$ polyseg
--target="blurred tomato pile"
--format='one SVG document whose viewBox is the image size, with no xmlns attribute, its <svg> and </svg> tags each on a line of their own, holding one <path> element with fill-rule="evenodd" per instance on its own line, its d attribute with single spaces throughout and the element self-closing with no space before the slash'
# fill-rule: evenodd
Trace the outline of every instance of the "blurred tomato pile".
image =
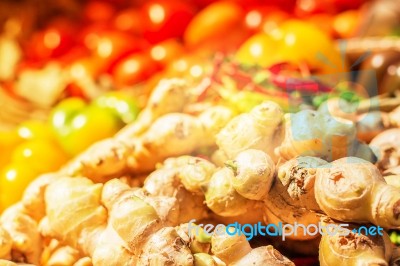
<svg viewBox="0 0 400 266">
<path fill-rule="evenodd" d="M 96 141 L 111 136 L 126 124 L 134 121 L 154 85 L 161 79 L 167 77 L 184 77 L 188 79 L 199 80 L 212 72 L 215 65 L 213 59 L 216 54 L 226 55 L 235 64 L 268 68 L 284 63 L 283 73 L 288 69 L 302 76 L 348 71 L 352 57 L 343 58 L 338 48 L 337 40 L 355 37 L 395 35 L 398 22 L 385 23 L 386 28 L 365 26 L 368 16 L 385 1 L 375 3 L 365 0 L 348 1 L 344 0 L 285 0 L 279 1 L 246 0 L 224 1 L 202 0 L 116 0 L 99 0 L 79 1 L 65 0 L 61 12 L 47 14 L 39 20 L 32 18 L 24 11 L 17 11 L 0 21 L 3 28 L 0 37 L 0 92 L 15 100 L 49 110 L 44 120 L 17 121 L 17 126 L 7 124 L 0 110 L 0 127 L 12 127 L 0 133 L 0 210 L 17 201 L 28 183 L 40 173 L 56 170 L 69 159 Z M 385 76 L 385 71 L 395 63 L 399 70 L 398 51 L 377 50 L 374 57 L 381 56 L 383 60 L 373 58 L 363 63 L 363 67 L 379 69 L 378 75 Z M 375 19 L 388 19 L 392 14 L 395 19 L 399 17 L 387 0 L 387 14 L 376 14 Z M 393 87 L 400 80 L 390 76 L 385 82 Z M 239 95 L 236 104 L 243 102 Z M 22 10 L 24 1 L 19 1 Z"/>
</svg>

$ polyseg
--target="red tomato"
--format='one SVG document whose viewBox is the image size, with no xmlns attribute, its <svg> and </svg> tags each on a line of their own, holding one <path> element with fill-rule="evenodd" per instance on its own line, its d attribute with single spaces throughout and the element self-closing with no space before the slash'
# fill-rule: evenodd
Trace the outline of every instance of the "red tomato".
<svg viewBox="0 0 400 266">
<path fill-rule="evenodd" d="M 140 35 L 143 33 L 142 22 L 140 16 L 140 11 L 136 8 L 129 8 L 123 10 L 116 15 L 113 21 L 113 25 L 117 30 L 127 32 L 136 35 Z"/>
<path fill-rule="evenodd" d="M 220 1 L 211 4 L 199 12 L 193 19 L 188 26 L 184 34 L 184 39 L 188 47 L 197 47 L 206 45 L 213 50 L 230 50 L 230 48 L 235 48 L 241 44 L 249 35 L 245 28 L 243 18 L 245 15 L 241 7 L 233 2 Z"/>
<path fill-rule="evenodd" d="M 133 85 L 140 82 L 144 81 L 150 77 L 159 70 L 159 67 L 156 61 L 155 61 L 146 53 L 139 53 L 135 54 L 132 54 L 124 58 L 118 62 L 115 66 L 112 71 L 115 83 L 119 86 L 123 87 Z"/>
<path fill-rule="evenodd" d="M 25 43 L 24 48 L 25 55 L 28 60 L 36 60 L 34 61 L 46 60 L 59 57 L 67 53 L 75 44 L 75 30 L 73 26 L 67 21 L 60 20 L 49 24 L 49 26 L 42 30 L 38 31 Z"/>
<path fill-rule="evenodd" d="M 179 58 L 184 52 L 184 48 L 182 44 L 182 43 L 175 39 L 169 39 L 155 45 L 151 48 L 149 52 L 150 56 L 152 59 L 160 64 L 160 66 L 164 68 L 166 66 L 171 62 L 177 58 Z"/>
<path fill-rule="evenodd" d="M 144 35 L 147 40 L 152 43 L 156 43 L 169 38 L 181 37 L 190 21 L 194 15 L 194 10 L 192 6 L 185 2 L 174 0 L 151 0 L 144 5 L 141 11 L 144 28 Z"/>
<path fill-rule="evenodd" d="M 143 40 L 133 36 L 127 33 L 107 30 L 104 31 L 97 32 L 95 31 L 90 31 L 85 35 L 84 39 L 84 43 L 89 50 L 92 51 L 93 56 L 97 59 L 97 63 L 101 66 L 104 71 L 109 71 L 118 60 L 123 57 L 134 52 L 141 51 L 149 45 Z"/>
<path fill-rule="evenodd" d="M 106 22 L 110 20 L 111 20 L 115 13 L 115 9 L 111 3 L 107 3 L 103 1 L 98 1 L 94 0 L 96 1 L 90 1 L 85 5 L 83 13 L 84 18 L 92 22 Z"/>
</svg>

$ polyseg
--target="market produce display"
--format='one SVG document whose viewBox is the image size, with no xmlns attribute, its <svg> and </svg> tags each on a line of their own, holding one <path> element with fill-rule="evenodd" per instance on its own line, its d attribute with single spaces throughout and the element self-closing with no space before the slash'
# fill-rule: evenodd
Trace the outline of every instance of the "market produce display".
<svg viewBox="0 0 400 266">
<path fill-rule="evenodd" d="M 172 0 L 130 1 L 126 0 L 46 1 L 36 6 L 33 0 L 7 1 L 0 6 L 0 266 L 32 265 L 45 266 L 191 265 L 196 266 L 298 265 L 400 265 L 400 155 L 399 8 L 389 0 L 327 1 L 258 1 Z"/>
</svg>

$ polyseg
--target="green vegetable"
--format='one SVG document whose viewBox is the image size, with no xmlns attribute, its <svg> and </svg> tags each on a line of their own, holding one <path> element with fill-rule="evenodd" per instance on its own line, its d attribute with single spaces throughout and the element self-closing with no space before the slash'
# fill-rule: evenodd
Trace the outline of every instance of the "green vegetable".
<svg viewBox="0 0 400 266">
<path fill-rule="evenodd" d="M 111 107 L 103 106 L 102 107 L 101 102 L 109 102 L 105 99 L 89 104 L 79 98 L 69 98 L 59 103 L 52 111 L 50 116 L 50 120 L 52 127 L 57 139 L 64 150 L 71 155 L 74 156 L 78 154 L 95 142 L 112 136 L 124 125 L 122 117 L 118 117 Z M 124 106 L 120 104 L 119 106 Z"/>
</svg>

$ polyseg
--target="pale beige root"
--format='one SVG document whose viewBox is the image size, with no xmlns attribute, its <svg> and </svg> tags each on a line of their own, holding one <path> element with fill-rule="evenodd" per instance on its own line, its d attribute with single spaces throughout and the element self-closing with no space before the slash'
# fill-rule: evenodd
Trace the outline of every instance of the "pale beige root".
<svg viewBox="0 0 400 266">
<path fill-rule="evenodd" d="M 242 114 L 232 119 L 216 136 L 216 141 L 219 148 L 227 159 L 232 159 L 238 155 L 242 151 L 249 149 L 258 149 L 263 151 L 270 155 L 275 162 L 278 158 L 274 154 L 274 149 L 280 144 L 283 139 L 283 117 L 284 113 L 279 105 L 273 102 L 265 102 L 255 107 L 248 113 Z"/>
<path fill-rule="evenodd" d="M 10 235 L 5 229 L 0 226 L 0 259 L 11 259 L 11 252 L 13 243 L 12 239 Z"/>
<path fill-rule="evenodd" d="M 395 187 L 400 188 L 400 175 L 387 175 L 389 176 L 384 176 L 384 178 L 387 184 L 388 184 Z"/>
<path fill-rule="evenodd" d="M 73 266 L 93 266 L 92 259 L 88 257 L 83 257 L 73 264 Z"/>
<path fill-rule="evenodd" d="M 387 184 L 376 166 L 371 163 L 356 157 L 347 157 L 335 161 L 317 170 L 317 175 L 314 189 L 317 202 L 321 209 L 329 216 L 334 219 L 341 221 L 347 221 L 356 223 L 369 222 L 385 228 L 398 228 L 400 225 L 400 189 Z"/>
<path fill-rule="evenodd" d="M 324 114 L 316 111 L 308 110 L 304 110 L 297 113 L 285 115 L 285 135 L 284 140 L 281 145 L 275 150 L 276 154 L 280 156 L 284 159 L 289 160 L 298 156 L 308 156 L 319 157 L 325 160 L 330 161 L 348 156 L 357 156 L 370 161 L 375 161 L 375 156 L 366 144 L 360 143 L 356 138 L 356 129 L 353 121 L 333 117 L 328 114 Z"/>
<path fill-rule="evenodd" d="M 41 252 L 42 252 L 42 240 L 40 234 L 38 230 L 38 226 L 37 222 L 24 212 L 22 204 L 15 204 L 4 211 L 0 219 L 0 223 L 3 229 L 7 231 L 12 239 L 12 260 L 17 261 L 35 264 L 39 264 Z"/>
<path fill-rule="evenodd" d="M 118 179 L 114 179 L 104 184 L 95 184 L 87 178 L 70 178 L 64 177 L 51 184 L 46 191 L 47 215 L 50 232 L 56 238 L 72 247 L 76 247 L 83 255 L 92 258 L 93 264 L 102 266 L 125 265 L 140 265 L 136 258 L 140 256 L 155 260 L 150 264 L 158 263 L 157 259 L 163 256 L 166 250 L 154 250 L 150 248 L 145 249 L 146 245 L 159 230 L 170 224 L 176 223 L 179 214 L 175 198 L 158 196 L 150 198 L 144 190 L 130 187 Z M 172 260 L 179 260 L 181 254 L 175 253 L 168 256 Z"/>
<path fill-rule="evenodd" d="M 142 252 L 139 257 L 136 265 L 141 266 L 151 266 L 166 265 L 189 266 L 193 265 L 194 260 L 191 252 L 186 242 L 184 242 L 177 232 L 173 227 L 164 227 L 158 231 L 153 233 L 142 247 Z"/>
<path fill-rule="evenodd" d="M 128 163 L 130 172 L 137 174 L 145 172 L 149 172 L 155 169 L 156 164 L 163 161 L 167 158 L 186 154 L 190 154 L 200 147 L 204 147 L 208 142 L 206 133 L 204 128 L 197 117 L 180 113 L 171 113 L 163 116 L 154 122 L 148 130 L 134 145 L 134 150 Z"/>
<path fill-rule="evenodd" d="M 395 126 L 396 127 L 400 127 L 400 106 L 398 107 L 389 113 L 389 117 L 391 125 Z"/>
<path fill-rule="evenodd" d="M 181 112 L 186 104 L 188 103 L 189 97 L 187 85 L 186 81 L 179 79 L 162 79 L 154 89 L 151 94 L 144 109 L 140 113 L 134 124 L 127 126 L 117 133 L 116 137 L 120 139 L 129 139 L 137 137 L 146 131 L 156 119 L 168 113 L 177 112 Z"/>
<path fill-rule="evenodd" d="M 203 112 L 199 115 L 199 119 L 205 128 L 206 134 L 208 136 L 207 140 L 209 145 L 215 145 L 216 141 L 216 134 L 222 130 L 229 122 L 232 119 L 236 116 L 236 113 L 230 108 L 223 106 L 212 106 Z"/>
<path fill-rule="evenodd" d="M 106 208 L 102 204 L 101 199 L 103 184 L 95 184 L 90 180 L 86 178 L 80 177 L 71 178 L 63 177 L 50 185 L 45 193 L 47 217 L 43 220 L 45 224 L 47 219 L 48 234 L 68 245 L 80 251 L 83 256 L 90 256 L 97 265 L 116 265 L 116 258 L 122 264 L 132 261 L 132 255 L 121 245 L 125 243 L 122 240 L 118 241 L 118 235 L 114 233 L 107 228 L 107 220 L 108 216 Z M 110 250 L 114 252 L 105 252 L 105 250 Z"/>
<path fill-rule="evenodd" d="M 103 184 L 95 184 L 90 180 L 86 178 L 75 178 L 63 177 L 48 186 L 45 193 L 46 207 L 46 211 L 48 220 L 48 224 L 55 238 L 74 248 L 77 248 L 79 240 L 85 232 L 90 232 L 100 226 L 106 224 L 107 218 L 107 211 L 101 204 L 101 195 Z"/>
<path fill-rule="evenodd" d="M 275 165 L 270 156 L 261 150 L 249 149 L 239 153 L 232 161 L 226 162 L 226 166 L 232 169 L 234 173 L 232 180 L 232 186 L 240 195 L 248 199 L 255 200 L 261 200 L 265 198 L 272 185 L 273 179 L 275 172 Z"/>
<path fill-rule="evenodd" d="M 252 251 L 252 249 L 244 234 L 240 234 L 236 233 L 232 230 L 229 234 L 225 231 L 227 230 L 225 226 L 220 226 L 220 228 L 215 230 L 211 238 L 211 252 L 225 263 L 228 265 L 230 265 L 236 261 L 237 261 Z"/>
<path fill-rule="evenodd" d="M 57 173 L 49 173 L 41 175 L 31 182 L 25 190 L 22 197 L 21 202 L 25 212 L 30 216 L 37 221 L 40 221 L 44 217 L 46 212 L 45 207 L 45 191 L 48 185 L 57 180 L 62 176 Z"/>
<path fill-rule="evenodd" d="M 216 214 L 222 216 L 236 216 L 244 214 L 248 212 L 248 211 L 255 202 L 255 201 L 250 200 L 243 197 L 235 190 L 231 182 L 233 178 L 234 174 L 232 170 L 228 168 L 221 168 L 213 174 L 205 192 L 206 205 Z"/>
<path fill-rule="evenodd" d="M 319 251 L 319 260 L 321 266 L 328 266 L 341 265 L 345 266 L 362 265 L 389 265 L 393 250 L 392 244 L 386 232 L 382 231 L 383 235 L 378 234 L 374 236 L 363 234 L 363 230 L 359 230 L 360 234 L 349 231 L 355 229 L 359 228 L 355 226 L 350 226 L 347 228 L 339 229 L 336 234 L 333 230 L 335 229 L 328 229 L 321 239 Z M 339 226 L 339 223 L 334 225 Z M 329 224 L 325 224 L 326 227 Z"/>
<path fill-rule="evenodd" d="M 126 185 L 118 180 L 111 180 L 104 185 L 102 200 L 109 212 L 109 224 L 124 242 L 129 250 L 137 261 L 133 264 L 138 265 L 191 265 L 193 258 L 185 242 L 181 239 L 176 231 L 173 227 L 165 227 L 173 222 L 168 220 L 176 215 L 170 213 L 174 211 L 175 206 L 165 205 L 165 201 L 168 197 L 159 201 L 155 198 L 145 199 L 146 193 L 140 189 L 127 189 Z M 162 208 L 169 209 L 166 211 Z"/>
<path fill-rule="evenodd" d="M 181 182 L 181 180 L 178 176 L 180 171 L 179 168 L 166 169 L 162 168 L 151 173 L 145 181 L 143 188 L 152 196 L 163 196 L 177 199 L 179 211 L 179 217 L 177 223 L 185 223 L 192 219 L 200 220 L 207 217 L 207 210 L 205 204 L 203 204 L 204 196 L 202 195 L 195 194 L 185 189 Z"/>
<path fill-rule="evenodd" d="M 306 226 L 310 224 L 318 224 L 321 211 L 315 199 L 314 193 L 314 185 L 316 173 L 318 168 L 328 163 L 321 159 L 313 157 L 299 157 L 290 160 L 279 166 L 278 173 L 275 177 L 275 181 L 264 202 L 264 208 L 265 222 L 276 224 L 280 222 L 284 224 L 288 224 L 292 225 L 299 224 Z M 286 235 L 287 239 L 296 240 L 307 240 L 315 238 L 319 236 L 307 234 L 302 226 L 298 226 L 295 231 L 297 234 L 292 234 L 288 232 Z"/>
<path fill-rule="evenodd" d="M 193 255 L 194 259 L 194 266 L 217 266 L 220 264 L 217 264 L 216 260 L 210 254 L 206 253 L 196 253 Z M 224 266 L 226 265 L 226 264 L 222 262 Z"/>
<path fill-rule="evenodd" d="M 370 142 L 370 146 L 378 155 L 378 160 L 377 165 L 380 170 L 384 172 L 400 165 L 400 128 L 390 129 L 385 131 L 378 135 Z"/>
<path fill-rule="evenodd" d="M 127 142 L 114 138 L 110 138 L 95 143 L 61 169 L 59 173 L 69 176 L 85 176 L 96 182 L 105 182 L 110 179 L 117 177 L 119 177 L 128 172 L 128 161 L 133 152 L 134 147 Z"/>
<path fill-rule="evenodd" d="M 46 266 L 68 266 L 72 265 L 76 262 L 78 261 L 81 256 L 79 251 L 68 246 L 62 246 L 55 249 L 50 256 L 45 262 L 42 261 L 41 265 Z"/>
<path fill-rule="evenodd" d="M 98 266 L 106 266 L 129 265 L 134 265 L 135 259 L 132 253 L 125 247 L 125 243 L 115 231 L 111 225 L 109 224 L 104 230 L 94 244 L 95 246 L 91 259 L 93 265 Z"/>
<path fill-rule="evenodd" d="M 204 159 L 198 157 L 188 156 L 179 156 L 181 157 L 169 158 L 165 160 L 162 167 L 170 169 L 176 169 L 176 174 L 179 178 L 181 182 L 184 186 L 186 190 L 198 194 L 203 194 L 203 188 L 210 181 L 211 177 L 217 168 L 214 164 Z"/>
<path fill-rule="evenodd" d="M 272 246 L 268 245 L 269 246 L 264 246 L 256 248 L 252 250 L 247 254 L 239 260 L 229 265 L 236 266 L 246 266 L 250 265 L 257 266 L 265 266 L 263 265 L 277 266 L 281 265 L 294 266 L 295 264 L 283 255 Z"/>
<path fill-rule="evenodd" d="M 140 253 L 140 247 L 147 238 L 153 233 L 162 228 L 163 224 L 156 211 L 152 206 L 133 194 L 133 191 L 122 186 L 126 184 L 119 184 L 113 180 L 106 184 L 103 191 L 102 200 L 109 212 L 109 222 L 116 232 L 127 245 L 128 249 L 136 255 Z M 126 217 L 130 217 L 130 219 L 126 219 Z"/>
</svg>

